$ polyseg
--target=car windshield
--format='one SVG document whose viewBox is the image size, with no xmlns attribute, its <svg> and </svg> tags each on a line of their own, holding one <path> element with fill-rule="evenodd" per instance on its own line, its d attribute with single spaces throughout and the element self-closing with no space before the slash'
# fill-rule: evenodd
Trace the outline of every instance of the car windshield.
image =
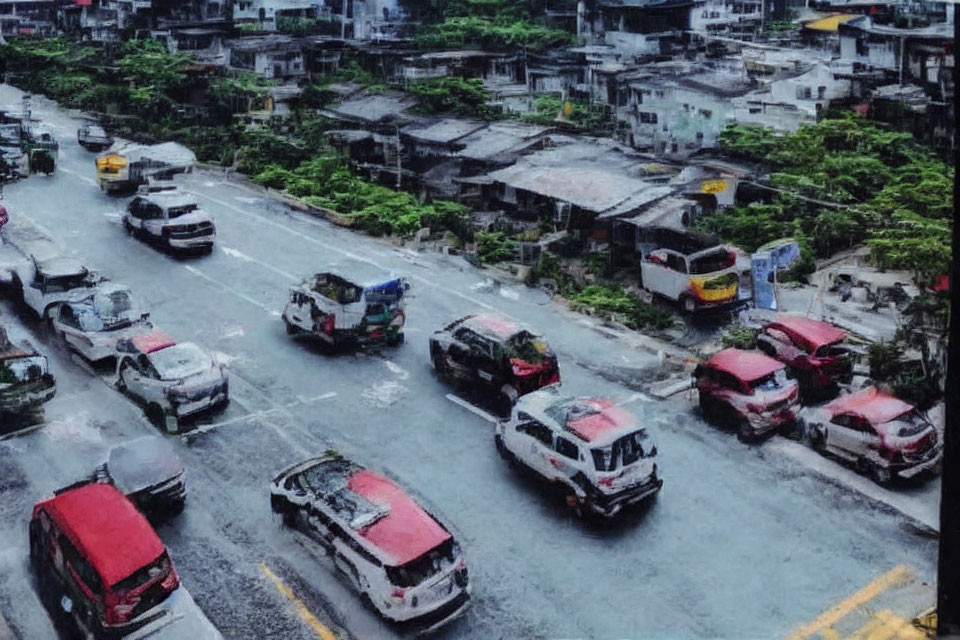
<svg viewBox="0 0 960 640">
<path fill-rule="evenodd" d="M 199 206 L 196 204 L 190 204 L 174 207 L 170 207 L 168 210 L 168 218 L 173 219 L 187 214 L 197 210 Z"/>
<path fill-rule="evenodd" d="M 883 428 L 888 434 L 900 437 L 906 437 L 919 434 L 927 428 L 929 424 L 925 418 L 916 410 L 912 410 L 886 423 Z"/>
<path fill-rule="evenodd" d="M 780 389 L 784 387 L 787 381 L 786 369 L 780 369 L 770 374 L 760 378 L 749 383 L 750 388 L 756 391 L 771 391 Z"/>
<path fill-rule="evenodd" d="M 86 274 L 77 274 L 68 276 L 51 278 L 47 279 L 45 289 L 46 293 L 64 292 L 83 287 L 87 285 Z"/>
<path fill-rule="evenodd" d="M 155 352 L 150 355 L 150 360 L 162 379 L 170 380 L 183 378 L 195 375 L 211 368 L 212 364 L 211 357 L 196 345 L 191 343 L 184 343 L 168 347 Z"/>
<path fill-rule="evenodd" d="M 45 356 L 32 356 L 30 357 L 16 358 L 0 361 L 0 384 L 14 384 L 35 381 L 47 373 L 48 366 Z"/>
<path fill-rule="evenodd" d="M 460 554 L 459 547 L 454 540 L 450 538 L 426 554 L 404 565 L 397 567 L 385 567 L 388 578 L 392 585 L 403 588 L 412 587 L 420 584 L 427 579 L 448 569 Z"/>
<path fill-rule="evenodd" d="M 128 326 L 142 317 L 139 307 L 129 291 L 125 289 L 117 289 L 109 291 L 101 291 L 83 304 L 73 306 L 80 328 L 85 331 L 108 331 L 122 328 Z"/>
<path fill-rule="evenodd" d="M 690 274 L 707 274 L 731 267 L 735 264 L 736 258 L 733 253 L 725 249 L 719 249 L 706 255 L 697 258 L 691 261 L 690 266 Z"/>
<path fill-rule="evenodd" d="M 107 137 L 106 131 L 102 128 L 98 126 L 91 126 L 87 128 L 87 135 L 94 137 Z"/>
<path fill-rule="evenodd" d="M 389 514 L 389 509 L 374 503 L 348 488 L 348 479 L 363 468 L 350 461 L 339 458 L 330 460 L 306 470 L 297 477 L 297 483 L 303 489 L 321 498 L 338 517 L 349 523 L 352 528 L 358 529 L 368 527 Z"/>
<path fill-rule="evenodd" d="M 594 464 L 597 471 L 614 471 L 623 466 L 627 466 L 636 462 L 643 457 L 655 455 L 657 448 L 647 441 L 649 437 L 643 428 L 616 440 L 611 445 L 604 447 L 596 447 L 591 449 Z"/>
<path fill-rule="evenodd" d="M 162 555 L 150 564 L 138 570 L 131 575 L 115 584 L 112 588 L 116 591 L 121 593 L 133 590 L 155 580 L 165 578 L 169 573 L 172 567 L 172 564 L 166 550 Z M 153 604 L 159 603 L 164 598 L 161 598 Z"/>
</svg>

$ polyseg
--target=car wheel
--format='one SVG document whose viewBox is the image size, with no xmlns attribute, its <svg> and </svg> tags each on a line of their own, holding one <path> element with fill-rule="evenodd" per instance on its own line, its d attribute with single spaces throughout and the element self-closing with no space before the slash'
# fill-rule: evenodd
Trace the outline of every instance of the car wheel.
<svg viewBox="0 0 960 640">
<path fill-rule="evenodd" d="M 361 601 L 364 607 L 377 615 L 381 613 L 377 610 L 370 597 L 367 592 L 361 592 Z"/>
<path fill-rule="evenodd" d="M 152 403 L 145 409 L 146 416 L 152 425 L 160 429 L 165 429 L 164 410 L 158 403 Z"/>
<path fill-rule="evenodd" d="M 431 352 L 431 361 L 437 376 L 444 379 L 448 377 L 447 367 L 444 354 L 438 347 Z"/>
<path fill-rule="evenodd" d="M 136 235 L 135 230 L 132 224 L 124 217 L 123 222 L 124 229 L 129 236 L 133 237 Z"/>
<path fill-rule="evenodd" d="M 294 335 L 297 331 L 298 328 L 294 325 L 284 316 L 283 320 L 285 327 L 287 335 Z"/>
<path fill-rule="evenodd" d="M 495 446 L 497 451 L 501 458 L 507 462 L 510 467 L 515 467 L 517 463 L 515 456 L 506 448 L 502 438 L 500 435 L 495 435 Z"/>
<path fill-rule="evenodd" d="M 757 436 L 746 419 L 741 419 L 737 425 L 737 437 L 740 442 L 751 444 L 757 440 Z"/>
<path fill-rule="evenodd" d="M 42 542 L 38 528 L 37 521 L 32 521 L 29 527 L 29 550 L 31 560 L 36 563 L 40 563 L 44 560 L 43 555 Z"/>
<path fill-rule="evenodd" d="M 809 427 L 809 435 L 811 447 L 818 452 L 822 454 L 826 452 L 825 434 L 816 426 Z"/>
<path fill-rule="evenodd" d="M 497 411 L 503 416 L 509 416 L 518 398 L 518 394 L 515 388 L 509 385 L 504 385 L 500 391 L 497 402 Z"/>
<path fill-rule="evenodd" d="M 893 475 L 890 469 L 882 466 L 876 462 L 869 465 L 869 474 L 872 480 L 877 484 L 881 486 L 886 486 L 891 482 Z"/>
<path fill-rule="evenodd" d="M 116 387 L 118 391 L 122 393 L 126 393 L 128 388 L 124 376 L 124 371 L 122 368 L 118 374 L 118 378 L 116 382 Z"/>
</svg>

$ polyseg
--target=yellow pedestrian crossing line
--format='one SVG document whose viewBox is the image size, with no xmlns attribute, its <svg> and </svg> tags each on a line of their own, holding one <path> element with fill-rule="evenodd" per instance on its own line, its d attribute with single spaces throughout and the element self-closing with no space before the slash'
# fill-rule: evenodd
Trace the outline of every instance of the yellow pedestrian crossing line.
<svg viewBox="0 0 960 640">
<path fill-rule="evenodd" d="M 874 612 L 867 624 L 850 636 L 848 640 L 926 640 L 927 636 L 909 621 L 888 610 L 882 610 Z"/>
<path fill-rule="evenodd" d="M 293 594 L 292 590 L 277 577 L 264 563 L 260 563 L 260 569 L 268 579 L 272 582 L 279 592 L 294 604 L 298 614 L 313 630 L 321 640 L 338 640 L 337 636 L 328 628 L 321 623 L 307 608 L 303 602 Z"/>
<path fill-rule="evenodd" d="M 833 640 L 834 636 L 830 635 L 833 626 L 856 609 L 869 602 L 885 591 L 895 586 L 913 581 L 916 577 L 905 565 L 898 565 L 889 571 L 877 577 L 867 585 L 855 593 L 835 605 L 819 616 L 813 621 L 793 631 L 783 640 L 804 640 L 819 633 L 826 640 Z"/>
</svg>

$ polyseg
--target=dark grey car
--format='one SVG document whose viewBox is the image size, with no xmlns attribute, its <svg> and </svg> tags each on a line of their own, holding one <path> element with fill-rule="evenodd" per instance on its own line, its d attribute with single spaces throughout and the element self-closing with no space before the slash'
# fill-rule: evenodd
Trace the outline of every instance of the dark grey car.
<svg viewBox="0 0 960 640">
<path fill-rule="evenodd" d="M 184 478 L 185 470 L 183 463 L 170 444 L 161 437 L 149 435 L 117 445 L 110 450 L 108 459 L 96 472 L 98 480 L 110 482 L 130 498 L 144 513 L 178 513 L 183 509 L 186 497 Z"/>
</svg>

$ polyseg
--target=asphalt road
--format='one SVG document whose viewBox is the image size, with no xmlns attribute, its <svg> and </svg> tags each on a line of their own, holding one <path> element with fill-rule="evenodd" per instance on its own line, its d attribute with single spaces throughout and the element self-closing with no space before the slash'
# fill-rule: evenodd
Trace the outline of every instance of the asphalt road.
<svg viewBox="0 0 960 640">
<path fill-rule="evenodd" d="M 914 534 L 901 518 L 821 478 L 788 456 L 746 444 L 705 424 L 682 398 L 657 403 L 636 390 L 657 359 L 591 328 L 588 321 L 563 311 L 534 290 L 487 282 L 487 275 L 454 257 L 406 251 L 309 217 L 211 172 L 177 178 L 215 216 L 220 243 L 211 257 L 176 259 L 126 236 L 119 219 L 128 199 L 109 198 L 94 186 L 94 156 L 75 145 L 76 121 L 39 99 L 34 111 L 61 140 L 60 169 L 50 178 L 35 176 L 4 188 L 11 237 L 36 224 L 70 253 L 137 292 L 158 326 L 179 339 L 197 341 L 230 361 L 232 403 L 225 411 L 199 420 L 200 436 L 174 442 L 188 468 L 188 503 L 184 514 L 158 527 L 185 584 L 215 625 L 229 638 L 312 638 L 317 636 L 264 575 L 261 563 L 286 582 L 314 615 L 345 637 L 394 638 L 397 631 L 373 617 L 328 565 L 270 514 L 266 483 L 284 466 L 332 448 L 397 476 L 454 526 L 466 550 L 475 602 L 467 615 L 436 635 L 445 638 L 770 638 L 782 636 L 892 566 L 905 563 L 929 581 L 935 573 L 936 542 Z M 466 313 L 496 310 L 540 329 L 559 356 L 565 392 L 609 396 L 643 416 L 661 451 L 665 487 L 655 504 L 608 528 L 587 527 L 541 493 L 539 486 L 511 472 L 493 450 L 493 425 L 432 375 L 426 343 L 431 331 Z M 33 590 L 27 559 L 27 524 L 32 503 L 93 469 L 112 444 L 152 431 L 136 407 L 109 386 L 110 372 L 94 372 L 54 345 L 44 328 L 7 303 L 1 304 L 0 322 L 16 327 L 50 354 L 60 391 L 47 408 L 47 427 L 0 444 L 0 611 L 22 637 L 37 640 L 56 634 Z M 406 345 L 379 352 L 330 356 L 308 342 L 287 337 L 279 316 L 290 284 L 310 274 L 330 268 L 395 273 L 411 278 Z M 19 100 L 15 90 L 0 85 L 0 105 Z"/>
</svg>

